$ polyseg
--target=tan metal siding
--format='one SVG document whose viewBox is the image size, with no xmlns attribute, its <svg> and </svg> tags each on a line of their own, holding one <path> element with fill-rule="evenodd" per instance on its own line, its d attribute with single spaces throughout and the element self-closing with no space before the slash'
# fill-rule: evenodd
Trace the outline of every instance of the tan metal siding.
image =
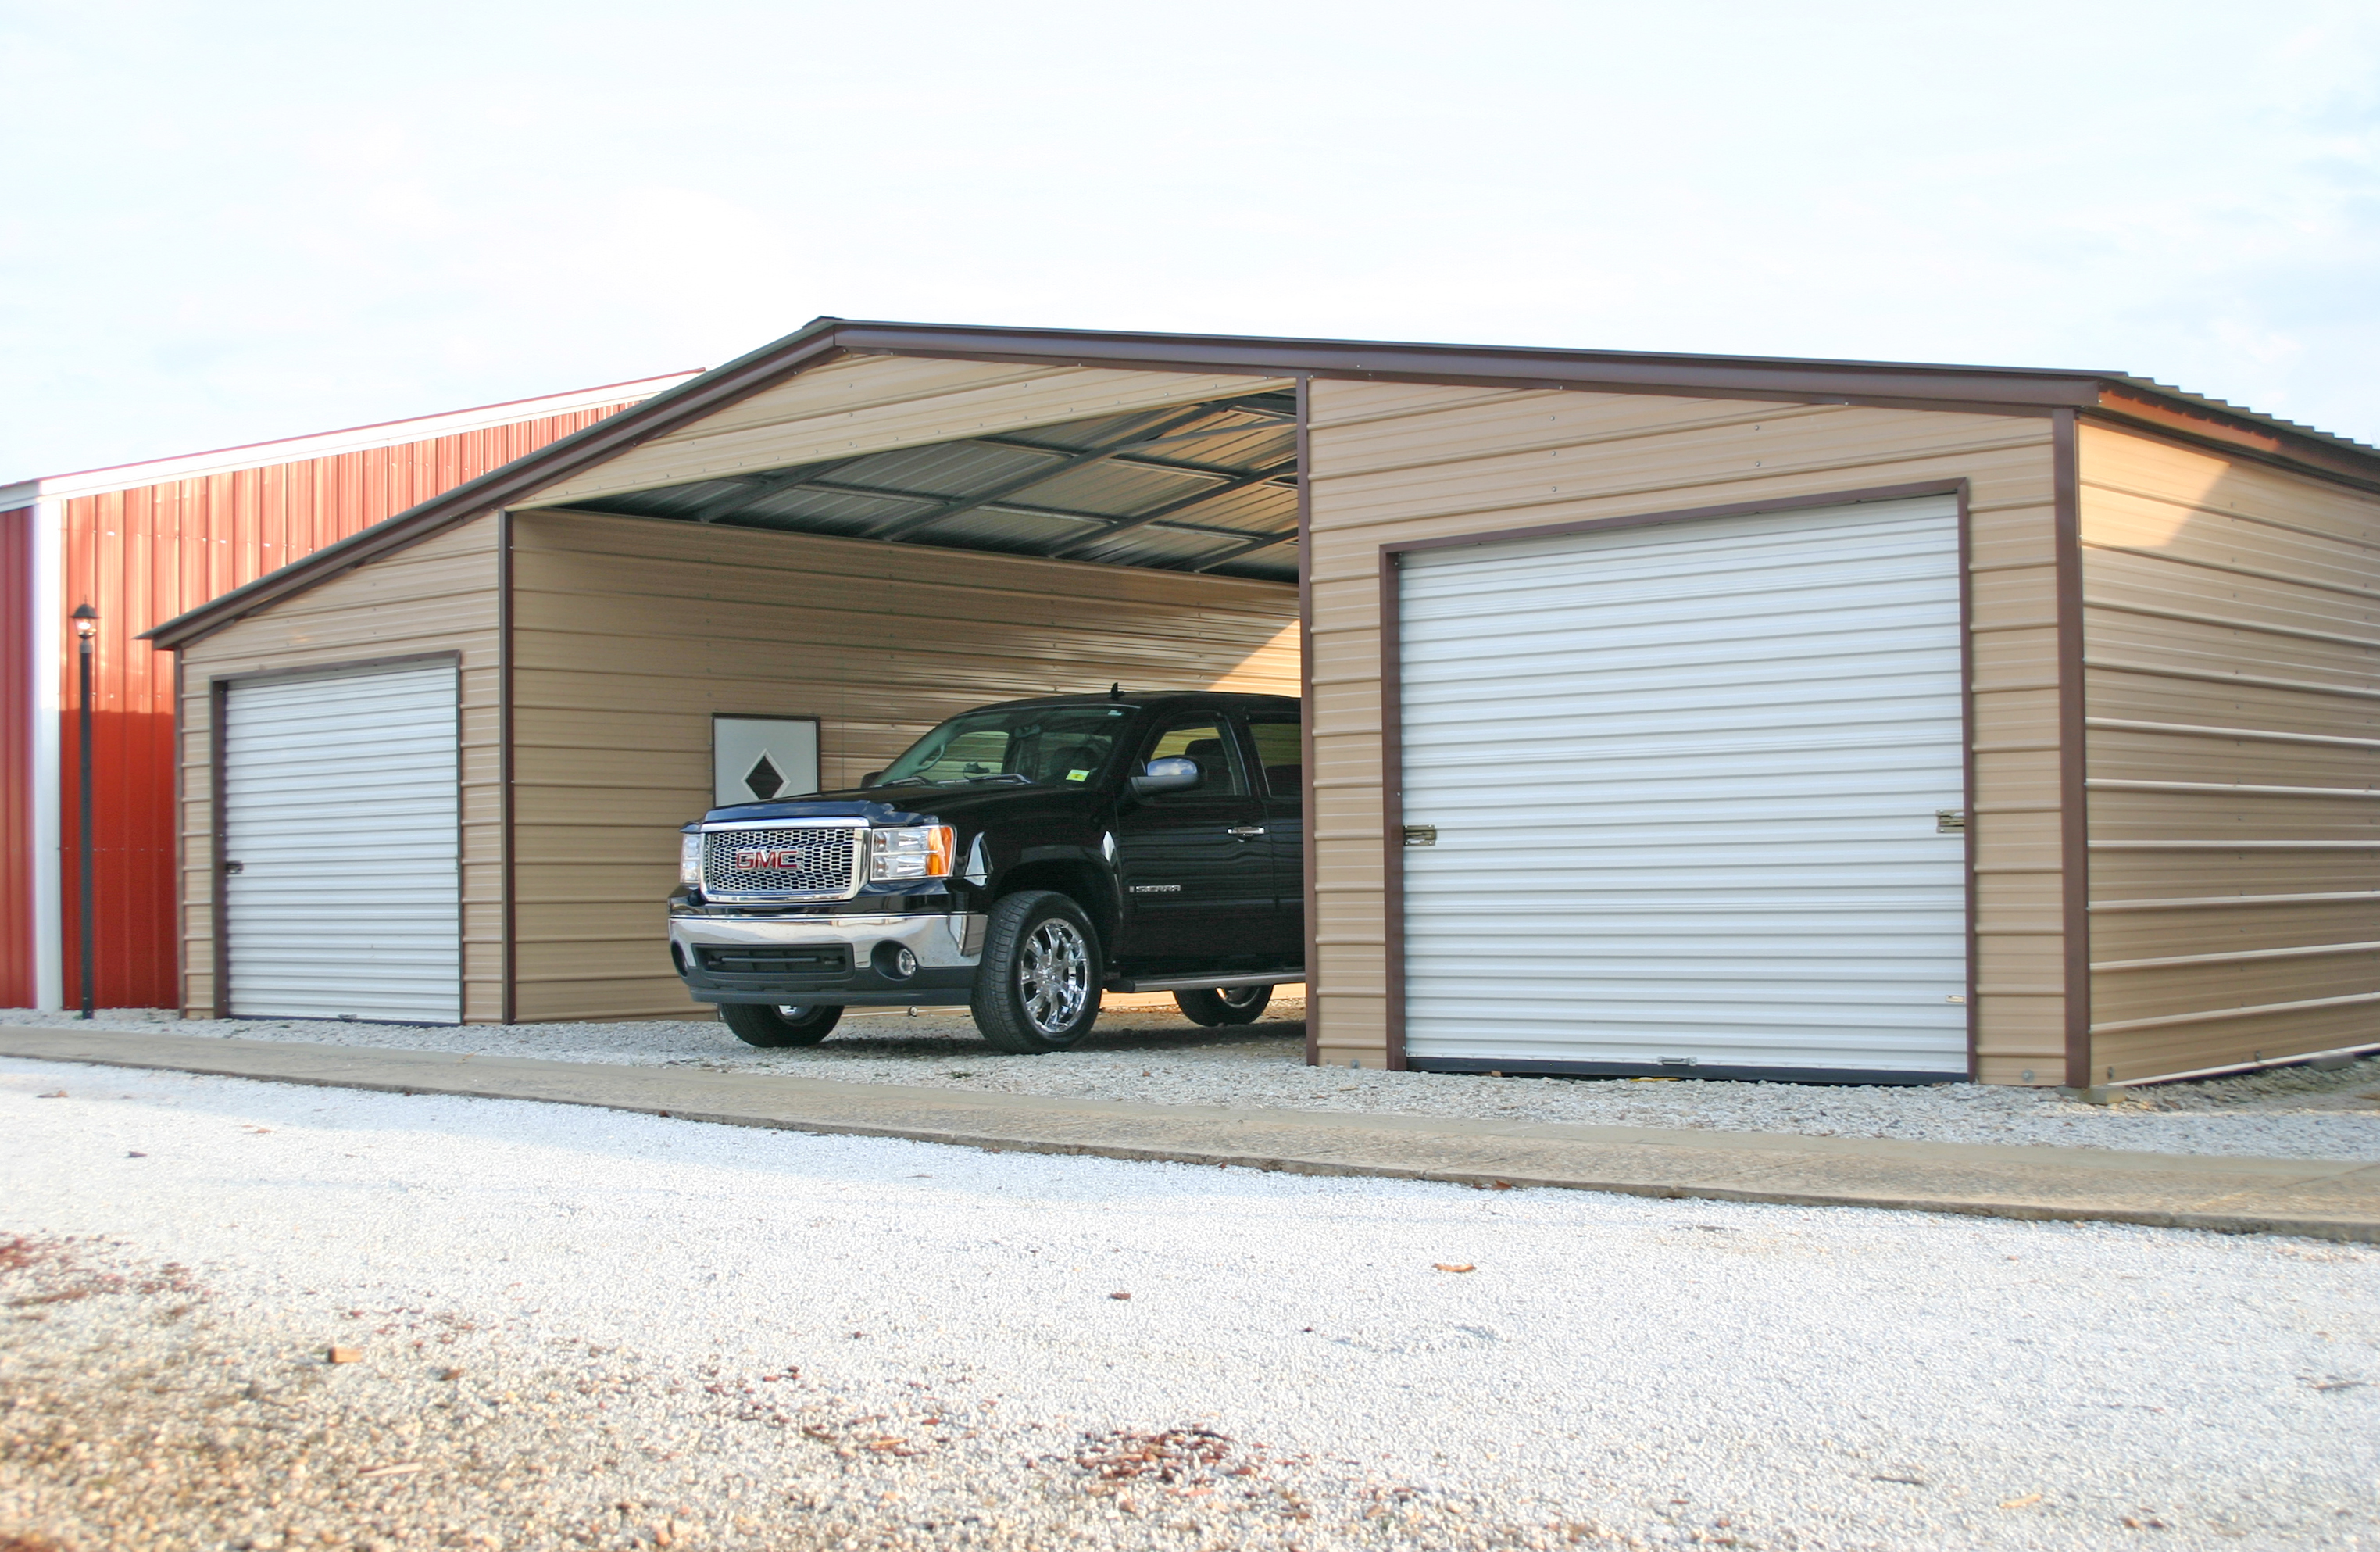
<svg viewBox="0 0 2380 1552">
<path fill-rule="evenodd" d="M 183 920 L 182 1007 L 188 1016 L 208 1016 L 215 1005 L 212 837 L 215 829 L 210 686 L 216 677 L 436 652 L 460 652 L 465 1020 L 495 1023 L 503 1012 L 503 853 L 498 606 L 498 520 L 490 515 L 304 592 L 198 641 L 181 652 L 180 775 L 180 905 Z"/>
<path fill-rule="evenodd" d="M 2086 422 L 2080 442 L 2091 863 L 2093 1078 L 2119 1082 L 2370 1043 L 2380 990 L 2380 498 L 2248 461 Z"/>
<path fill-rule="evenodd" d="M 536 512 L 514 517 L 515 783 L 517 1014 L 522 1019 L 683 1015 L 695 1011 L 668 965 L 662 908 L 674 875 L 677 828 L 710 803 L 710 719 L 714 711 L 820 718 L 821 781 L 842 786 L 885 764 L 938 720 L 982 702 L 1054 692 L 1212 687 L 1296 695 L 1298 668 L 1296 590 L 1287 585 L 560 512 Z"/>
<path fill-rule="evenodd" d="M 605 495 L 1010 430 L 1291 386 L 1286 379 L 860 356 L 829 362 L 524 499 L 516 507 L 565 505 Z"/>
<path fill-rule="evenodd" d="M 1980 1073 L 1989 1082 L 2062 1082 L 2064 1044 L 2051 434 L 2047 418 L 1579 393 L 1320 381 L 1312 387 L 1313 721 L 1316 736 L 1318 1001 L 1323 1061 L 1381 1061 L 1387 1048 L 1378 548 L 1381 543 L 1946 479 L 1970 480 L 1978 872 Z"/>
</svg>

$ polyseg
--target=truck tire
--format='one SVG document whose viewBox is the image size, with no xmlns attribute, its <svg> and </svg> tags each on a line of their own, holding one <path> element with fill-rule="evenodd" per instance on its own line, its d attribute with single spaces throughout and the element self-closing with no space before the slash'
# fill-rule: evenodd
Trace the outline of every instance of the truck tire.
<svg viewBox="0 0 2380 1552">
<path fill-rule="evenodd" d="M 1090 1031 L 1100 1008 L 1103 976 L 1098 937 L 1085 913 L 1069 896 L 1052 891 L 1021 891 L 998 901 L 990 912 L 971 1004 L 973 1020 L 990 1045 L 1014 1054 L 1038 1054 L 1070 1048 Z"/>
<path fill-rule="evenodd" d="M 1182 1012 L 1196 1024 L 1208 1027 L 1248 1025 L 1256 1020 L 1269 1004 L 1275 988 L 1269 986 L 1259 986 L 1180 991 L 1172 994 Z"/>
<path fill-rule="evenodd" d="M 840 1005 L 814 1005 L 783 1008 L 764 1005 L 723 1004 L 721 1008 L 721 1018 L 741 1040 L 755 1047 L 772 1048 L 812 1046 L 824 1040 L 836 1025 L 844 1010 Z"/>
</svg>

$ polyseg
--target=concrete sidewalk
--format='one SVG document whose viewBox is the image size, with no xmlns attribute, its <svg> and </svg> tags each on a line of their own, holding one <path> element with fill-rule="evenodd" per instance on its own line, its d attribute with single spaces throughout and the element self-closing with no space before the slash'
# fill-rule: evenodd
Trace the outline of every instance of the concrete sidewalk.
<svg viewBox="0 0 2380 1552">
<path fill-rule="evenodd" d="M 1815 1206 L 1849 1206 L 2041 1219 L 2095 1220 L 2380 1243 L 2380 1163 L 2179 1156 L 2074 1148 L 1920 1143 L 1894 1140 L 1139 1104 L 846 1083 L 784 1076 L 62 1027 L 0 1025 L 0 1055 L 373 1090 L 585 1105 L 717 1123 L 898 1138 L 958 1146 L 1334 1174 L 1604 1191 L 1641 1195 Z"/>
</svg>

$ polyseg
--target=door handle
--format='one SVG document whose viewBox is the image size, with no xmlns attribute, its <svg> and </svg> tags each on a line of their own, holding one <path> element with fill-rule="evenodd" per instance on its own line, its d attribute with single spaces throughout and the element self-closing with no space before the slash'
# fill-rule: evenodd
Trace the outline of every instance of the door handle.
<svg viewBox="0 0 2380 1552">
<path fill-rule="evenodd" d="M 1263 826 L 1242 826 L 1229 828 L 1225 833 L 1244 839 L 1261 836 L 1268 833 Z"/>
</svg>

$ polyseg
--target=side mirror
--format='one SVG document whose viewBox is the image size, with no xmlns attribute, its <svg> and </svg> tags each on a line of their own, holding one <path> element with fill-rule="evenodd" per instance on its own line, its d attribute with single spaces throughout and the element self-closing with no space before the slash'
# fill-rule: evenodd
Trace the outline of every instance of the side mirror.
<svg viewBox="0 0 2380 1552">
<path fill-rule="evenodd" d="M 1203 783 L 1204 777 L 1196 760 L 1184 757 L 1166 757 L 1148 761 L 1145 774 L 1133 777 L 1129 786 L 1135 794 L 1143 797 L 1195 789 Z"/>
<path fill-rule="evenodd" d="M 859 787 L 866 788 L 874 787 L 883 773 L 882 770 L 867 772 L 862 778 L 859 783 Z"/>
</svg>

